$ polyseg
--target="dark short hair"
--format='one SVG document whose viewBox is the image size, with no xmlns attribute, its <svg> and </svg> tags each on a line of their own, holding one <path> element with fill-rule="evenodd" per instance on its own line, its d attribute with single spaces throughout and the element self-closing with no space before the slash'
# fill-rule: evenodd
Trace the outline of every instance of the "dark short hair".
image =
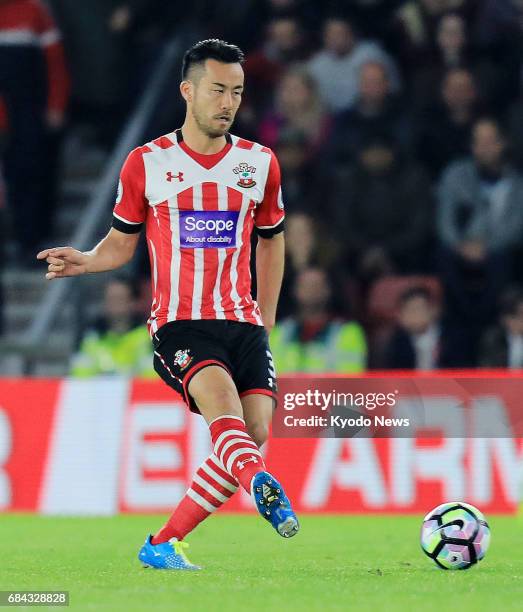
<svg viewBox="0 0 523 612">
<path fill-rule="evenodd" d="M 202 64 L 208 59 L 213 59 L 219 62 L 226 63 L 238 63 L 242 64 L 244 61 L 244 53 L 239 47 L 219 39 L 206 39 L 195 44 L 185 52 L 182 64 L 182 80 L 186 80 L 191 67 L 198 64 Z"/>
<path fill-rule="evenodd" d="M 423 299 L 429 303 L 431 303 L 434 301 L 434 297 L 431 291 L 427 287 L 420 285 L 416 285 L 418 286 L 411 287 L 407 289 L 400 294 L 398 302 L 400 307 L 403 307 L 405 304 L 414 299 L 419 298 Z"/>
</svg>

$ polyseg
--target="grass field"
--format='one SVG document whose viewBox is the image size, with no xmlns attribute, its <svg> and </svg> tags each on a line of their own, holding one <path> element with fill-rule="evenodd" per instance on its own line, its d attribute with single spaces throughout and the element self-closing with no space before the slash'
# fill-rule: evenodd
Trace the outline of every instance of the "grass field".
<svg viewBox="0 0 523 612">
<path fill-rule="evenodd" d="M 142 568 L 135 555 L 147 532 L 161 524 L 163 517 L 131 516 L 89 519 L 40 517 L 25 515 L 3 515 L 0 520 L 0 542 L 4 554 L 0 578 L 0 590 L 70 590 L 71 610 L 161 610 L 246 612 L 274 610 L 302 612 L 340 610 L 382 612 L 456 609 L 460 611 L 521 610 L 523 606 L 523 524 L 521 519 L 490 517 L 492 544 L 485 560 L 471 570 L 452 573 L 437 569 L 420 551 L 417 539 L 421 517 L 339 517 L 302 517 L 302 531 L 293 540 L 284 540 L 256 516 L 213 516 L 190 536 L 190 559 L 206 567 L 202 572 L 168 572 Z"/>
</svg>

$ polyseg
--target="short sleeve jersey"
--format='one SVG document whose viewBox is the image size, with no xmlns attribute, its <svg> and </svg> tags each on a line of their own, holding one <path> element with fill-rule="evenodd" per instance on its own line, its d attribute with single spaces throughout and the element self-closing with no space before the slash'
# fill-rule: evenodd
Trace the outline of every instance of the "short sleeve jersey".
<svg viewBox="0 0 523 612">
<path fill-rule="evenodd" d="M 225 319 L 262 325 L 259 308 L 251 294 L 250 256 L 251 252 L 251 235 L 254 229 L 262 238 L 269 238 L 283 230 L 284 210 L 278 161 L 271 150 L 256 143 L 227 134 L 226 148 L 214 155 L 200 155 L 188 149 L 179 130 L 131 151 L 122 169 L 113 216 L 113 228 L 128 233 L 139 232 L 145 224 L 152 275 L 153 300 L 149 325 L 152 334 L 167 322 L 178 320 Z"/>
</svg>

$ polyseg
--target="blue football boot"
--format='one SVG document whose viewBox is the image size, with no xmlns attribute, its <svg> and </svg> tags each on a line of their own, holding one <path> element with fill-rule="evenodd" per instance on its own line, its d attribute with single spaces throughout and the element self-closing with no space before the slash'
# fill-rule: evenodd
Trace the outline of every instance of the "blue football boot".
<svg viewBox="0 0 523 612">
<path fill-rule="evenodd" d="M 291 507 L 290 503 L 280 484 L 272 475 L 267 472 L 260 472 L 253 477 L 251 484 L 251 495 L 260 514 L 267 520 L 268 520 L 281 536 L 288 538 L 295 536 L 299 529 L 299 523 L 297 518 Z"/>
<path fill-rule="evenodd" d="M 144 567 L 152 567 L 156 569 L 181 570 L 200 570 L 200 567 L 191 563 L 185 554 L 185 550 L 189 546 L 187 542 L 175 540 L 155 545 L 151 544 L 152 535 L 149 535 L 141 549 L 138 556 Z"/>
</svg>

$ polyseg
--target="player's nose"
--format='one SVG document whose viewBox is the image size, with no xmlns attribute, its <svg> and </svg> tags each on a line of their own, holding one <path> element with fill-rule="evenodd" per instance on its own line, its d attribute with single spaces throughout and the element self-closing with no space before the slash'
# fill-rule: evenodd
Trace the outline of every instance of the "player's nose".
<svg viewBox="0 0 523 612">
<path fill-rule="evenodd" d="M 224 92 L 224 93 L 221 99 L 221 109 L 224 110 L 228 110 L 232 109 L 233 105 L 233 100 L 232 93 L 230 92 Z"/>
</svg>

